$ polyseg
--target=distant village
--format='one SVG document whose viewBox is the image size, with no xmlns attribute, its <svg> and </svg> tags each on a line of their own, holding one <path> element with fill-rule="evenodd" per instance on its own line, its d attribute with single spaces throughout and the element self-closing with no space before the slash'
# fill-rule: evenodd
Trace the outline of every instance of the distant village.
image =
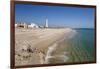
<svg viewBox="0 0 100 69">
<path fill-rule="evenodd" d="M 58 26 L 54 26 L 50 27 L 48 24 L 48 19 L 46 19 L 44 25 L 38 25 L 35 23 L 31 23 L 29 24 L 25 22 L 15 23 L 15 28 L 26 28 L 24 29 L 32 28 L 36 28 L 34 29 L 38 28 L 55 28 L 59 29 L 60 28 L 65 28 L 67 27 Z"/>
<path fill-rule="evenodd" d="M 28 24 L 24 22 L 25 23 L 19 22 L 21 23 L 15 23 L 15 28 L 27 28 L 25 29 L 30 28 L 48 28 L 48 19 L 45 20 L 45 25 L 44 26 L 40 26 L 34 23 Z"/>
</svg>

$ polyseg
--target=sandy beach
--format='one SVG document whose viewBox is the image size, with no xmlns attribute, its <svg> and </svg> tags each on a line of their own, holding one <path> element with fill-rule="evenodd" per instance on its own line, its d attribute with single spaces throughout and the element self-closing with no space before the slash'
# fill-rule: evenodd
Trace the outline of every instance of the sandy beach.
<svg viewBox="0 0 100 69">
<path fill-rule="evenodd" d="M 48 57 L 46 56 L 49 56 L 57 45 L 54 43 L 56 43 L 63 39 L 65 35 L 70 35 L 70 34 L 72 31 L 73 30 L 69 28 L 51 29 L 28 29 L 20 28 L 16 28 L 15 31 L 15 64 L 16 66 L 23 65 L 28 65 L 43 64 L 47 64 L 48 62 L 47 63 Z M 53 46 L 51 49 L 50 46 L 51 46 L 53 45 Z M 48 51 L 49 50 L 51 51 Z"/>
</svg>

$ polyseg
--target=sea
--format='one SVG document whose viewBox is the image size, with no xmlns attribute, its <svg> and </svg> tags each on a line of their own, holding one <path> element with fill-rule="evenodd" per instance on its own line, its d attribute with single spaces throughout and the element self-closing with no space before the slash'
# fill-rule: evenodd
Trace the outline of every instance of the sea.
<svg viewBox="0 0 100 69">
<path fill-rule="evenodd" d="M 45 63 L 51 64 L 60 63 L 78 63 L 87 62 L 91 62 L 95 61 L 95 30 L 91 28 L 74 28 L 72 32 L 68 35 L 64 37 L 62 41 L 59 42 L 54 44 L 48 48 L 47 54 L 45 58 Z"/>
</svg>

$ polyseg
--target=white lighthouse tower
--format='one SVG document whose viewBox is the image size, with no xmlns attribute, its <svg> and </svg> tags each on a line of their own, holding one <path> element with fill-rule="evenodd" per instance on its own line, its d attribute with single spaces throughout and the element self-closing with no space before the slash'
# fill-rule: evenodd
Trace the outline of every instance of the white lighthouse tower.
<svg viewBox="0 0 100 69">
<path fill-rule="evenodd" d="M 48 19 L 46 17 L 45 27 L 48 28 Z"/>
</svg>

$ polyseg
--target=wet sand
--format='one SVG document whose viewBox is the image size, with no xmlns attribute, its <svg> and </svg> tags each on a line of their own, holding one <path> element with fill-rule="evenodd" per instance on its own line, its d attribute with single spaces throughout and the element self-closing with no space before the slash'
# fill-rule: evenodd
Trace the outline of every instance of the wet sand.
<svg viewBox="0 0 100 69">
<path fill-rule="evenodd" d="M 64 38 L 65 35 L 70 35 L 70 32 L 72 32 L 72 29 L 68 28 L 52 29 L 30 29 L 16 28 L 15 31 L 15 65 L 17 66 L 24 65 L 28 65 L 43 64 L 47 64 L 46 60 L 48 59 L 46 58 L 48 54 L 48 50 L 52 44 L 56 43 L 63 38 Z"/>
</svg>

